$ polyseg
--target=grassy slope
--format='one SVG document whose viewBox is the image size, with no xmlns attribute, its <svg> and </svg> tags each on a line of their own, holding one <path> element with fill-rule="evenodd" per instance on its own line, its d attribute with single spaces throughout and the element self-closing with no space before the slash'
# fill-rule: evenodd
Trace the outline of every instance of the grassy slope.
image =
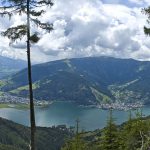
<svg viewBox="0 0 150 150">
<path fill-rule="evenodd" d="M 29 109 L 29 105 L 25 104 L 11 104 L 5 103 L 7 104 L 3 103 L 1 105 L 0 103 L 0 108 L 9 108 L 22 109 Z"/>
</svg>

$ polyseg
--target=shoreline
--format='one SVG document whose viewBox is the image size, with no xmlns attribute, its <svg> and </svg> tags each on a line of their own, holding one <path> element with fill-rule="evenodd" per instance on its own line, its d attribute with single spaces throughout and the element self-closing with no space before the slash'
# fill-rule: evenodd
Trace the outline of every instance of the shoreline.
<svg viewBox="0 0 150 150">
<path fill-rule="evenodd" d="M 74 103 L 80 107 L 84 107 L 97 108 L 107 110 L 112 109 L 116 110 L 120 110 L 125 111 L 132 110 L 144 107 L 144 105 L 139 101 L 135 103 L 126 103 L 120 102 L 101 104 L 91 104 L 85 105 L 87 104 L 82 104 L 82 105 L 74 101 L 63 101 L 53 100 L 49 101 L 43 100 L 34 100 L 34 103 L 35 107 L 40 107 L 42 108 L 47 107 L 52 104 L 56 102 L 63 102 Z M 29 99 L 21 97 L 13 96 L 8 94 L 4 94 L 6 95 L 0 96 L 0 108 L 8 108 L 25 109 L 29 109 Z"/>
<path fill-rule="evenodd" d="M 115 110 L 126 111 L 138 109 L 143 107 L 146 105 L 142 105 L 144 104 L 137 102 L 139 103 L 133 103 L 129 104 L 119 103 L 105 104 L 101 104 L 93 105 L 95 104 L 91 105 L 79 105 L 79 107 L 92 108 L 98 108 L 103 110 L 107 110 L 111 109 Z"/>
<path fill-rule="evenodd" d="M 95 104 L 91 105 L 80 105 L 78 104 L 78 107 L 91 108 L 96 108 L 104 110 L 108 110 L 110 109 L 124 111 L 134 110 L 137 109 L 142 108 L 146 105 L 144 105 L 140 103 L 134 104 L 136 103 L 132 104 L 122 104 L 115 103 L 111 104 L 103 104 L 93 105 Z M 30 109 L 29 103 L 15 103 L 9 102 L 11 103 L 0 103 L 0 109 L 5 108 L 11 108 L 24 110 L 27 109 L 27 110 Z M 49 101 L 51 102 L 45 101 L 40 101 L 37 103 L 36 101 L 35 106 L 37 108 L 45 108 L 54 103 L 56 102 L 60 103 L 58 102 L 64 102 L 62 101 Z M 64 101 L 68 103 L 72 102 L 76 104 L 78 103 L 76 103 L 72 101 Z"/>
<path fill-rule="evenodd" d="M 30 105 L 27 103 L 0 103 L 0 109 L 5 108 L 11 108 L 23 110 L 29 110 L 30 109 Z M 53 103 L 52 101 L 51 103 L 45 104 L 46 103 L 42 104 L 37 104 L 39 105 L 35 104 L 35 108 L 43 108 L 47 107 Z"/>
</svg>

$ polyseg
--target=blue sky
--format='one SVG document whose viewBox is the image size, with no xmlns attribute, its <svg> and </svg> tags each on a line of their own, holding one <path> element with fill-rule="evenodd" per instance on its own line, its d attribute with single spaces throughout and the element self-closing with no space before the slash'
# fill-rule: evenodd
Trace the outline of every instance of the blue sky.
<svg viewBox="0 0 150 150">
<path fill-rule="evenodd" d="M 136 7 L 147 6 L 148 2 L 147 4 L 148 1 L 140 0 L 102 0 L 103 3 L 110 4 L 120 4 L 125 5 L 129 7 Z"/>
<path fill-rule="evenodd" d="M 32 32 L 39 31 L 41 36 L 41 40 L 36 45 L 32 45 L 32 60 L 36 63 L 50 61 L 60 59 L 78 57 L 103 56 L 107 56 L 123 58 L 131 58 L 141 60 L 150 60 L 150 39 L 144 35 L 143 27 L 146 23 L 146 16 L 141 13 L 141 8 L 150 6 L 150 0 L 101 0 L 65 0 L 65 4 L 63 0 L 55 0 L 53 8 L 44 8 L 48 11 L 40 18 L 44 22 L 50 22 L 54 24 L 54 30 L 49 34 L 40 30 L 34 26 L 32 26 Z M 26 39 L 17 42 L 9 46 L 9 40 L 6 38 L 0 37 L 0 55 L 9 57 L 13 58 L 26 59 Z M 25 15 L 19 16 L 15 15 L 10 22 L 8 18 L 0 19 L 0 29 L 1 31 L 11 26 L 15 26 L 23 23 L 27 20 Z"/>
</svg>

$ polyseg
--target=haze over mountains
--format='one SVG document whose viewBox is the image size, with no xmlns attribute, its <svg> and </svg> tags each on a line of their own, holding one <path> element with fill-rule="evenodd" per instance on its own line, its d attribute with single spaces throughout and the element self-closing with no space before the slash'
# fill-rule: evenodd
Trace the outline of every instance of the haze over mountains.
<svg viewBox="0 0 150 150">
<path fill-rule="evenodd" d="M 20 70 L 26 67 L 27 65 L 25 61 L 21 60 L 16 60 L 6 57 L 0 56 L 0 78 L 4 78 L 2 77 L 15 73 Z"/>
<path fill-rule="evenodd" d="M 99 104 L 112 102 L 131 103 L 141 102 L 145 104 L 150 103 L 150 66 L 150 62 L 146 61 L 138 61 L 131 59 L 122 59 L 107 57 L 91 57 L 87 58 L 80 58 L 60 60 L 41 64 L 35 65 L 32 67 L 33 77 L 33 81 L 34 97 L 39 100 L 58 101 L 74 101 L 80 104 L 88 105 L 91 104 Z M 10 77 L 5 79 L 1 81 L 1 91 L 11 93 L 9 94 L 26 97 L 28 93 L 27 69 L 23 69 Z"/>
</svg>

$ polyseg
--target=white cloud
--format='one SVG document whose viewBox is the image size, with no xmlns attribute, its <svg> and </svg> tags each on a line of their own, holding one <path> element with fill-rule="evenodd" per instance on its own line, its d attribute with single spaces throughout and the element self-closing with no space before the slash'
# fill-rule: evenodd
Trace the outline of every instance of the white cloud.
<svg viewBox="0 0 150 150">
<path fill-rule="evenodd" d="M 149 5 L 150 3 L 150 1 L 148 0 L 129 0 L 129 2 L 134 3 L 138 5 Z"/>
<path fill-rule="evenodd" d="M 87 0 L 66 0 L 65 3 L 61 0 L 56 0 L 54 5 L 51 9 L 46 7 L 47 11 L 41 18 L 42 21 L 53 22 L 54 26 L 54 30 L 49 34 L 39 29 L 38 30 L 41 35 L 41 40 L 37 44 L 32 46 L 32 60 L 35 62 L 39 61 L 40 62 L 73 57 L 96 56 L 106 55 L 109 56 L 130 58 L 131 57 L 137 59 L 146 60 L 150 60 L 150 53 L 149 51 L 150 45 L 148 37 L 145 36 L 143 32 L 143 27 L 146 22 L 146 17 L 141 12 L 141 7 L 133 7 L 131 8 L 122 4 L 104 4 L 99 0 L 93 0 L 95 1 Z M 26 44 L 25 39 L 16 43 L 9 47 L 8 39 L 0 37 L 0 46 L 0 55 L 7 55 L 11 57 L 26 59 L 25 48 Z M 16 16 L 12 18 L 11 22 L 4 20 L 4 24 L 0 23 L 1 30 L 8 27 L 10 25 L 16 25 L 25 21 L 25 17 Z M 134 0 L 130 0 L 130 2 L 135 3 L 139 3 L 139 1 Z M 144 0 L 140 3 L 144 3 L 148 4 L 148 0 Z M 121 1 L 112 1 L 116 3 Z M 33 31 L 38 29 L 34 27 Z"/>
<path fill-rule="evenodd" d="M 134 3 L 139 5 L 143 5 L 144 4 L 144 0 L 129 0 L 129 2 Z"/>
</svg>

